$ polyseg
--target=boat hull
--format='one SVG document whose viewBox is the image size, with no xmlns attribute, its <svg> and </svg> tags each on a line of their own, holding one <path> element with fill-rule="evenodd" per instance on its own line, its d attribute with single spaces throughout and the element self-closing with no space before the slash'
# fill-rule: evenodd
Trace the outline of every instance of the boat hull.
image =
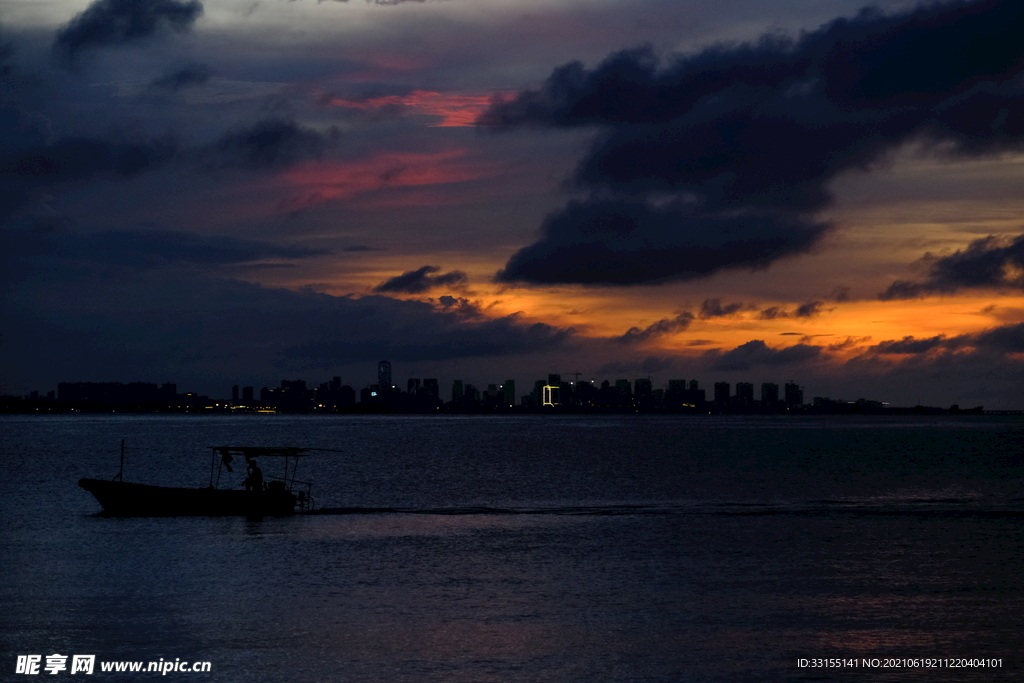
<svg viewBox="0 0 1024 683">
<path fill-rule="evenodd" d="M 92 493 L 103 508 L 103 514 L 113 516 L 237 516 L 256 517 L 290 515 L 295 513 L 296 497 L 290 492 L 283 490 L 250 491 L 206 488 L 176 488 L 125 482 L 90 479 L 80 479 L 79 486 Z"/>
</svg>

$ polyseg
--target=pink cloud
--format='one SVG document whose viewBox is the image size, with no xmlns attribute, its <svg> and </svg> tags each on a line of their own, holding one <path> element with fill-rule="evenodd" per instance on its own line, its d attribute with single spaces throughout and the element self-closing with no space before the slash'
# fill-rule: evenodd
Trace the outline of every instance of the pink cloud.
<svg viewBox="0 0 1024 683">
<path fill-rule="evenodd" d="M 416 114 L 428 115 L 441 117 L 441 121 L 430 125 L 434 127 L 458 127 L 473 126 L 477 118 L 492 102 L 492 95 L 469 95 L 451 94 L 420 90 L 416 90 L 406 95 L 395 95 L 359 100 L 349 100 L 336 97 L 329 100 L 327 105 L 370 111 L 388 107 L 406 107 Z"/>
<path fill-rule="evenodd" d="M 309 162 L 294 167 L 280 176 L 287 187 L 300 191 L 300 198 L 287 201 L 280 209 L 290 211 L 304 209 L 329 201 L 355 198 L 363 194 L 392 189 L 425 187 L 451 184 L 495 176 L 503 172 L 495 165 L 466 159 L 466 149 L 451 149 L 435 153 L 385 152 L 366 159 L 353 161 Z M 396 203 L 405 203 L 399 198 Z"/>
</svg>

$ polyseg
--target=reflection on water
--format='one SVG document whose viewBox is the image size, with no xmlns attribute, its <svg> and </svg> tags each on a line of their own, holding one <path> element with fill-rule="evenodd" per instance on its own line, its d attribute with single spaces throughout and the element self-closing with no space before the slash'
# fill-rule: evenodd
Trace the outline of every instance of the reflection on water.
<svg viewBox="0 0 1024 683">
<path fill-rule="evenodd" d="M 209 659 L 214 669 L 203 680 L 479 682 L 872 680 L 1007 681 L 1024 679 L 1018 654 L 1024 650 L 1024 477 L 1020 423 L 1007 420 L 830 420 L 639 418 L 472 419 L 111 417 L 3 419 L 0 553 L 0 643 L 9 654 L 94 653 L 101 659 Z M 121 437 L 129 443 L 128 480 L 203 486 L 209 478 L 207 445 L 223 443 L 344 448 L 347 454 L 304 460 L 302 474 L 314 480 L 322 514 L 251 521 L 239 518 L 112 519 L 94 516 L 99 506 L 74 484 L 79 477 L 113 475 Z M 1003 657 L 1003 670 L 827 671 L 796 668 L 798 657 Z"/>
</svg>

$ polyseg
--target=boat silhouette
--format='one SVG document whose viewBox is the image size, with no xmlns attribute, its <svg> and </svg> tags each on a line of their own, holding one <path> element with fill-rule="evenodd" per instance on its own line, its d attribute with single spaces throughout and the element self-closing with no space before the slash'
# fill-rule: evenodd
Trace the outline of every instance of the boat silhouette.
<svg viewBox="0 0 1024 683">
<path fill-rule="evenodd" d="M 298 480 L 296 476 L 298 460 L 314 451 L 328 450 L 290 447 L 211 446 L 210 486 L 199 488 L 170 487 L 123 481 L 124 446 L 122 441 L 121 470 L 112 480 L 82 478 L 78 485 L 93 494 L 102 507 L 104 516 L 132 517 L 137 516 L 244 516 L 248 517 L 283 516 L 312 511 L 314 505 L 311 482 Z M 231 464 L 236 457 L 242 457 L 250 467 L 245 489 L 219 488 L 221 469 L 232 471 Z M 265 482 L 255 458 L 280 458 L 284 465 L 282 476 L 269 476 Z"/>
</svg>

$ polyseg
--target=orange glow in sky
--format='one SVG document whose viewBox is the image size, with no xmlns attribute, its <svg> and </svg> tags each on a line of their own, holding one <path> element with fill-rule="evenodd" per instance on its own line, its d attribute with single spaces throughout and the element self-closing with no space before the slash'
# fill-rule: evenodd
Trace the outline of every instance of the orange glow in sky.
<svg viewBox="0 0 1024 683">
<path fill-rule="evenodd" d="M 635 326 L 641 331 L 661 320 L 670 320 L 687 310 L 695 315 L 687 326 L 624 348 L 629 353 L 668 353 L 694 357 L 712 348 L 731 349 L 757 338 L 778 349 L 798 344 L 821 346 L 838 361 L 861 354 L 882 341 L 973 334 L 1004 324 L 1024 322 L 1024 295 L 964 293 L 959 296 L 890 301 L 860 300 L 841 302 L 823 302 L 818 313 L 809 317 L 796 317 L 797 302 L 761 301 L 729 316 L 700 318 L 698 306 L 668 308 L 660 301 L 645 302 L 630 290 L 591 290 L 581 287 L 509 288 L 488 282 L 496 264 L 483 261 L 460 263 L 454 253 L 423 261 L 443 265 L 442 271 L 459 269 L 469 273 L 470 285 L 460 290 L 435 290 L 419 295 L 390 294 L 404 299 L 435 300 L 444 294 L 468 299 L 486 316 L 496 317 L 519 313 L 527 320 L 576 330 L 579 335 L 596 338 L 619 337 Z M 380 267 L 361 273 L 364 291 L 400 273 L 386 269 L 387 255 L 382 253 Z M 773 306 L 789 314 L 768 320 L 760 312 Z M 338 293 L 353 291 L 353 280 L 339 283 Z"/>
</svg>

